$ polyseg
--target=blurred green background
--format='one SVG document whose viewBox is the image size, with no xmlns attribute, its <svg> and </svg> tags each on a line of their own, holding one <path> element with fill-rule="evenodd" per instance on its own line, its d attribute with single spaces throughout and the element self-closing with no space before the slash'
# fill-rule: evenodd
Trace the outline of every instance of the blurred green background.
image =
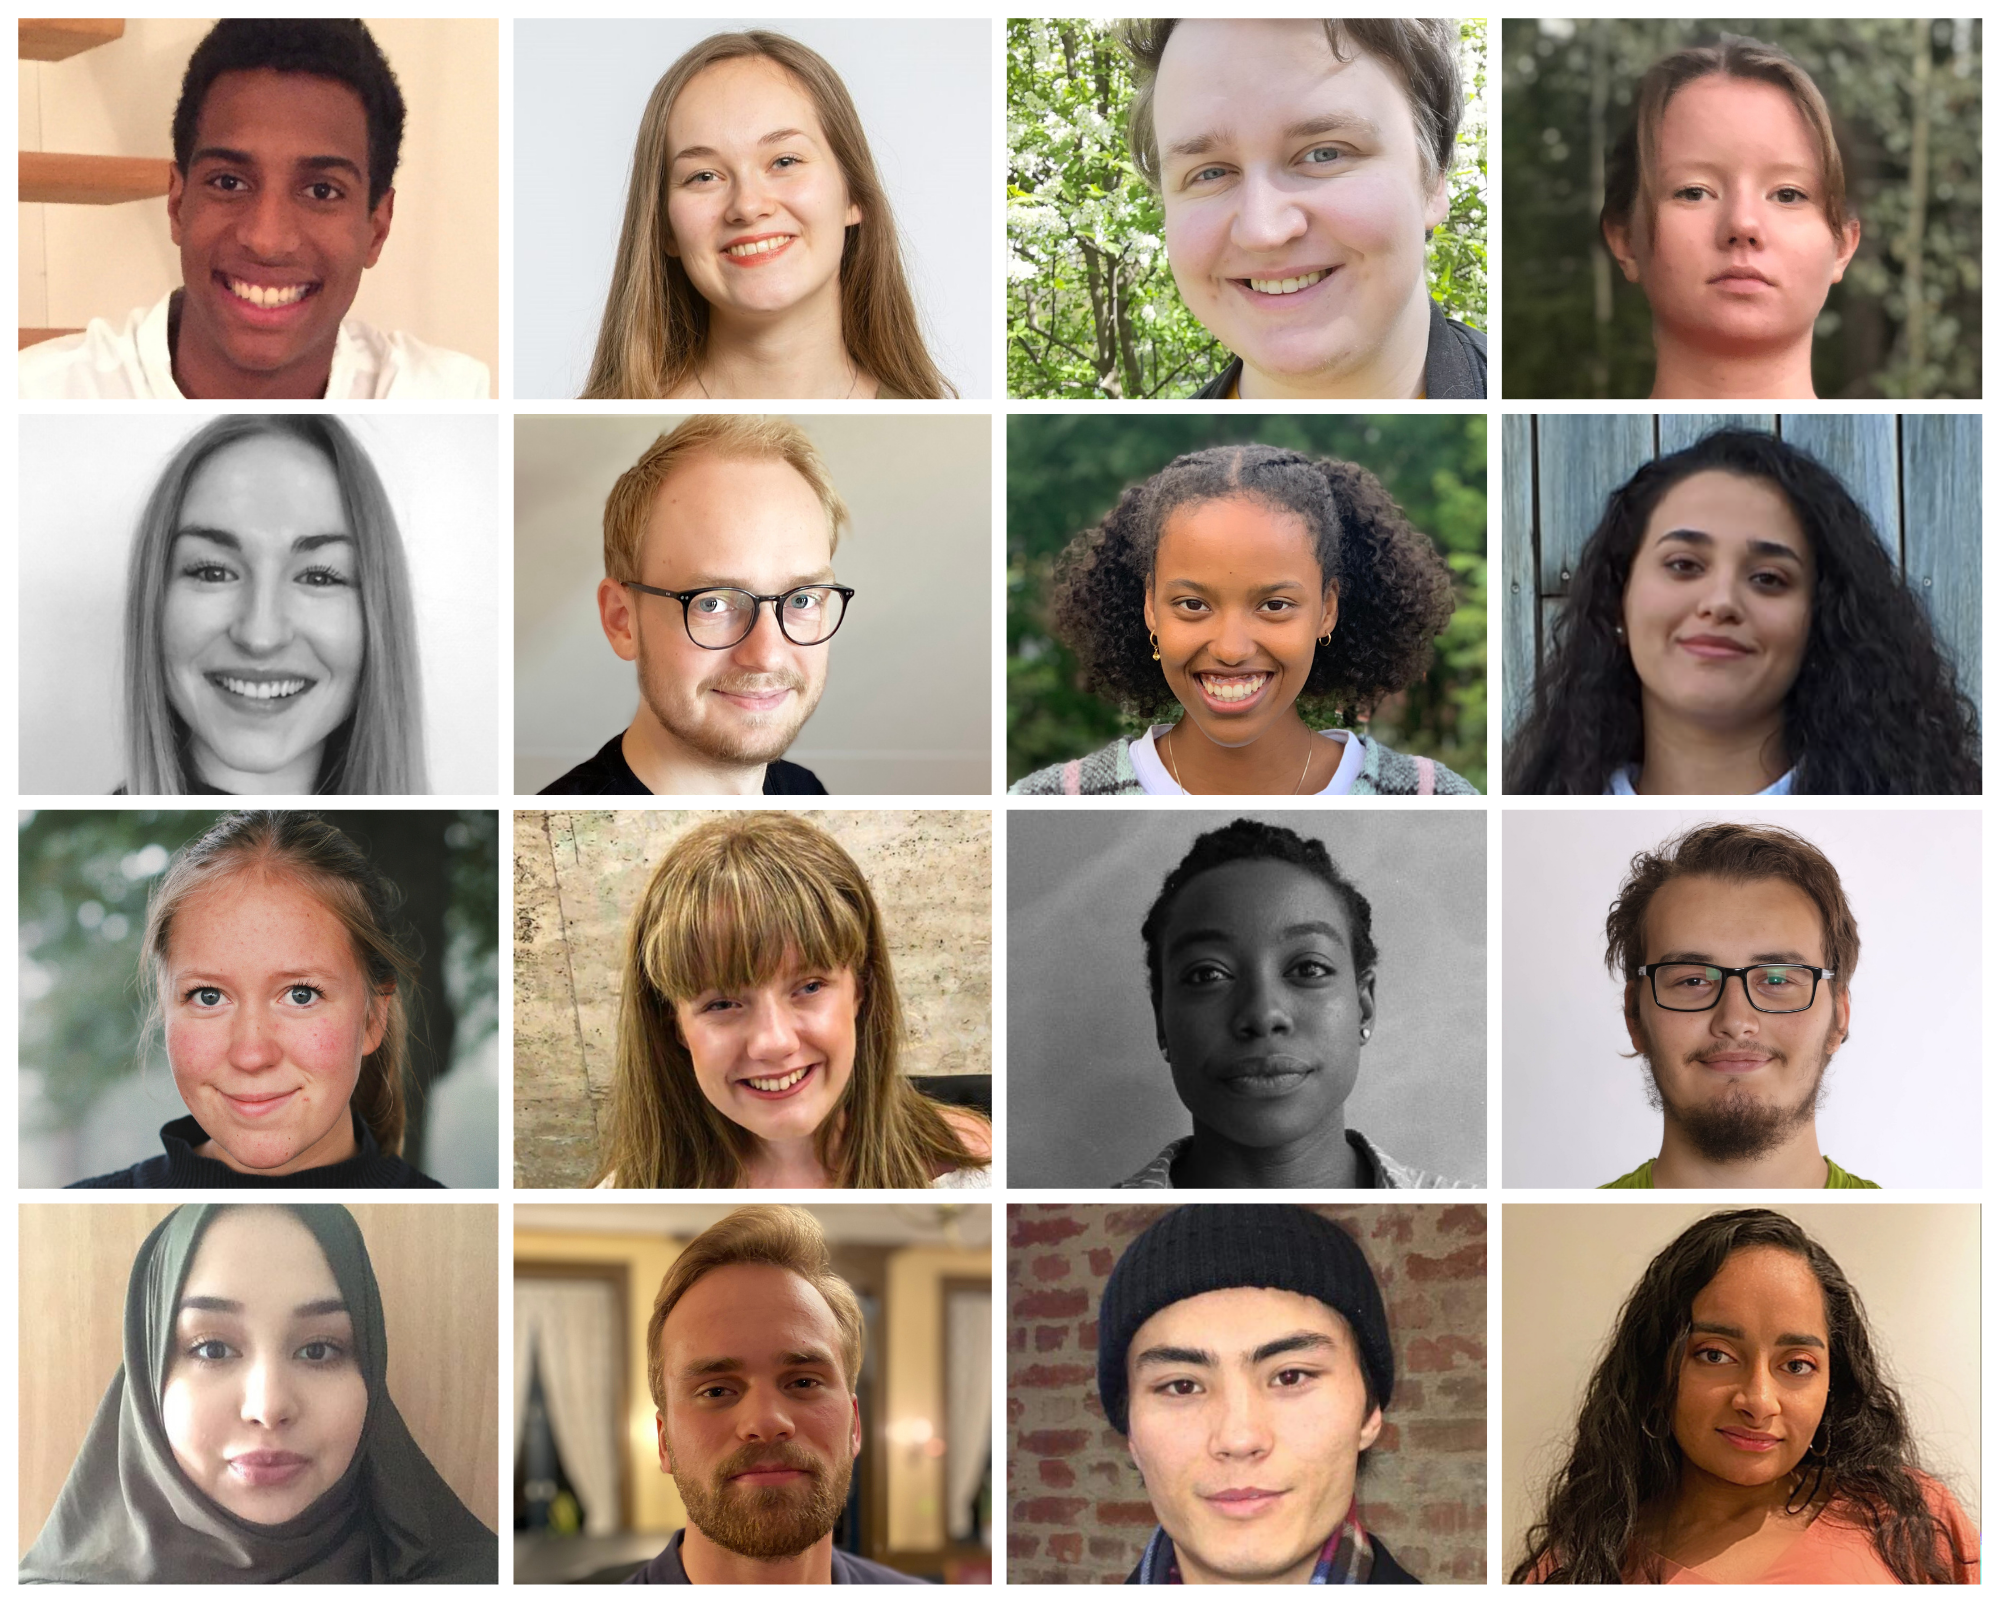
<svg viewBox="0 0 2000 1600">
<path fill-rule="evenodd" d="M 1010 416 L 1007 447 L 1008 783 L 1040 767 L 1085 755 L 1121 733 L 1143 732 L 1144 723 L 1075 688 L 1075 661 L 1046 631 L 1045 602 L 1055 558 L 1074 534 L 1099 522 L 1127 486 L 1149 476 L 1183 453 L 1225 443 L 1256 442 L 1354 461 L 1377 475 L 1416 527 L 1434 539 L 1453 570 L 1459 602 L 1427 679 L 1382 703 L 1365 730 L 1399 750 L 1435 758 L 1486 790 L 1486 419 L 1483 415 L 1313 416 L 1243 414 L 1233 409 L 1200 415 L 1134 416 L 1118 413 Z"/>
<path fill-rule="evenodd" d="M 1008 20 L 1008 394 L 1019 397 L 1104 399 L 1188 397 L 1227 365 L 1230 357 L 1182 304 L 1164 251 L 1162 203 L 1131 162 L 1124 113 L 1133 91 L 1128 58 L 1113 36 L 1110 20 L 1017 18 Z M 1467 98 L 1450 185 L 1451 211 L 1430 239 L 1430 290 L 1452 318 L 1486 329 L 1487 195 L 1485 21 L 1460 22 L 1462 72 Z"/>
<path fill-rule="evenodd" d="M 157 1036 L 143 1040 L 138 962 L 148 897 L 175 852 L 226 814 L 215 810 L 23 811 L 19 831 L 20 973 L 20 1185 L 55 1186 L 115 1170 L 160 1153 L 158 1127 L 185 1114 Z M 404 916 L 421 944 L 424 986 L 411 1049 L 418 1085 L 411 1099 L 404 1157 L 451 1188 L 498 1186 L 497 947 L 497 815 L 492 811 L 327 811 L 319 813 L 353 839 L 405 894 Z"/>
<path fill-rule="evenodd" d="M 1681 47 L 1715 43 L 1725 31 L 1780 45 L 1801 62 L 1827 99 L 1843 154 L 1850 211 L 1863 222 L 1859 251 L 1828 297 L 1814 340 L 1814 383 L 1822 399 L 1978 397 L 1981 391 L 1981 24 L 1977 19 L 1735 21 L 1543 19 L 1501 23 L 1505 297 L 1502 313 L 1505 394 L 1513 398 L 1642 398 L 1650 393 L 1653 369 L 1650 312 L 1641 289 L 1625 281 L 1598 234 L 1604 155 L 1630 124 L 1637 80 L 1654 61 Z"/>
</svg>

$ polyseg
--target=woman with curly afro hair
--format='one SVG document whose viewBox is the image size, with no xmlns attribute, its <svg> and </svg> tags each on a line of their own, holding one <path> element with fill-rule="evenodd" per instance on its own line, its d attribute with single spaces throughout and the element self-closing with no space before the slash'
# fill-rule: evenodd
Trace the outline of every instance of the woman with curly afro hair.
<svg viewBox="0 0 2000 1600">
<path fill-rule="evenodd" d="M 1526 717 L 1510 746 L 1505 783 L 1508 792 L 1542 794 L 1978 794 L 1982 788 L 1977 715 L 1867 513 L 1831 471 L 1800 449 L 1765 432 L 1724 427 L 1646 465 L 1612 495 L 1580 558 Z"/>
<path fill-rule="evenodd" d="M 1351 729 L 1315 729 L 1307 717 L 1354 719 L 1422 677 L 1455 605 L 1448 567 L 1370 473 L 1350 463 L 1252 443 L 1185 454 L 1126 493 L 1098 526 L 1073 538 L 1059 562 L 1051 609 L 1052 631 L 1079 657 L 1081 687 L 1149 718 L 1179 704 L 1184 715 L 1072 761 L 1033 772 L 1012 788 L 1021 794 L 1476 794 L 1467 780 L 1429 759 L 1405 756 Z"/>
<path fill-rule="evenodd" d="M 1713 1213 L 1694 1222 L 1655 1256 L 1626 1300 L 1576 1412 L 1573 1434 L 1509 1580 L 1516 1583 L 1954 1584 L 1979 1582 L 1978 1533 L 1946 1486 L 1920 1469 L 1911 1423 L 1853 1285 L 1824 1247 L 1788 1216 L 1764 1208 Z"/>
</svg>

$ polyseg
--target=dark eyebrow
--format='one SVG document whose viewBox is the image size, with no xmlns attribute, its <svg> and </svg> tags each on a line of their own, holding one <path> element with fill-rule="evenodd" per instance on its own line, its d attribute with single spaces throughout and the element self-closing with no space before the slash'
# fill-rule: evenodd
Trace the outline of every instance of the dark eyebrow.
<svg viewBox="0 0 2000 1600">
<path fill-rule="evenodd" d="M 1772 540 L 1752 539 L 1747 543 L 1751 553 L 1767 557 L 1781 557 L 1803 564 L 1803 557 L 1789 545 Z M 1716 542 L 1710 533 L 1697 529 L 1681 528 L 1662 533 L 1657 543 L 1675 542 L 1711 548 Z"/>
<path fill-rule="evenodd" d="M 1311 592 L 1309 586 L 1295 579 L 1286 578 L 1254 587 L 1250 592 L 1267 594 L 1283 590 L 1295 590 Z M 1178 586 L 1205 596 L 1214 592 L 1211 587 L 1191 578 L 1170 576 L 1161 579 L 1162 584 Z"/>
<path fill-rule="evenodd" d="M 1148 1365 L 1187 1365 L 1209 1368 L 1217 1365 L 1215 1356 L 1210 1352 L 1187 1347 L 1155 1346 L 1139 1352 L 1134 1359 L 1135 1366 L 1142 1367 Z"/>
<path fill-rule="evenodd" d="M 1223 930 L 1210 928 L 1197 928 L 1178 935 L 1169 942 L 1167 949 L 1172 952 L 1197 944 L 1228 942 L 1235 936 Z M 1309 934 L 1318 934 L 1335 943 L 1346 945 L 1345 936 L 1332 924 L 1321 921 L 1309 921 L 1291 925 L 1281 930 L 1281 937 L 1291 938 Z"/>
<path fill-rule="evenodd" d="M 241 1314 L 245 1309 L 242 1302 L 214 1296 L 187 1296 L 181 1301 L 180 1312 L 199 1311 L 228 1314 Z M 343 1299 L 337 1296 L 304 1303 L 293 1308 L 293 1316 L 303 1318 L 347 1313 L 348 1309 Z"/>
<path fill-rule="evenodd" d="M 1276 1356 L 1302 1352 L 1337 1351 L 1339 1347 L 1332 1338 L 1322 1333 L 1300 1332 L 1259 1346 L 1251 1355 L 1251 1364 L 1259 1364 Z"/>
<path fill-rule="evenodd" d="M 200 538 L 241 553 L 243 549 L 243 542 L 237 535 L 221 530 L 191 524 L 176 530 L 174 538 L 189 537 Z M 294 552 L 308 552 L 329 544 L 355 542 L 352 535 L 345 533 L 324 534 L 303 536 L 293 541 L 292 548 Z"/>
<path fill-rule="evenodd" d="M 1744 1341 L 1748 1338 L 1741 1328 L 1732 1325 L 1695 1321 L 1691 1323 L 1690 1333 L 1711 1335 Z M 1815 1335 L 1807 1333 L 1787 1332 L 1780 1334 L 1774 1342 L 1777 1347 L 1788 1347 L 1797 1346 L 1826 1349 L 1825 1341 Z"/>
<path fill-rule="evenodd" d="M 321 155 L 303 158 L 295 164 L 301 168 L 314 171 L 339 171 L 350 175 L 358 183 L 365 181 L 365 174 L 350 158 L 337 155 Z M 244 151 L 223 147 L 203 147 L 194 151 L 189 160 L 190 167 L 207 159 L 239 166 L 254 167 L 261 165 L 254 156 Z"/>
</svg>

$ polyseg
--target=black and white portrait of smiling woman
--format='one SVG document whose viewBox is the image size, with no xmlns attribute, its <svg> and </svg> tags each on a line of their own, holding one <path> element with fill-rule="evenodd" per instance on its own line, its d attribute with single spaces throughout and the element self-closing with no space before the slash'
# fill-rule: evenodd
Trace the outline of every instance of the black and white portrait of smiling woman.
<svg viewBox="0 0 2000 1600">
<path fill-rule="evenodd" d="M 22 420 L 21 520 L 27 530 L 20 578 L 21 790 L 34 794 L 491 794 L 497 778 L 498 712 L 493 689 L 496 640 L 497 432 L 492 418 L 437 416 L 383 420 L 302 413 L 279 416 L 39 416 Z M 79 573 L 89 573 L 100 604 L 77 605 Z"/>
</svg>

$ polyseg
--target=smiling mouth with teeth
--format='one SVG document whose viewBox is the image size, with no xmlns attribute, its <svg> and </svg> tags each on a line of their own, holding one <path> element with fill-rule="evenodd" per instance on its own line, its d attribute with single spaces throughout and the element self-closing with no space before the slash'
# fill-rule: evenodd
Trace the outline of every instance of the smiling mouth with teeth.
<svg viewBox="0 0 2000 1600">
<path fill-rule="evenodd" d="M 1215 700 L 1225 702 L 1245 701 L 1255 696 L 1273 674 L 1266 673 L 1224 676 L 1203 673 L 1197 675 L 1204 689 Z"/>
<path fill-rule="evenodd" d="M 225 674 L 211 674 L 209 681 L 226 692 L 249 700 L 264 701 L 286 699 L 302 693 L 312 686 L 313 681 L 304 677 L 254 681 Z"/>
<path fill-rule="evenodd" d="M 222 280 L 232 295 L 262 309 L 277 309 L 296 304 L 313 292 L 316 286 L 312 284 L 298 284 L 282 286 L 259 285 L 225 276 Z"/>
<path fill-rule="evenodd" d="M 778 1093 L 790 1089 L 803 1079 L 812 1068 L 803 1067 L 776 1077 L 739 1080 L 746 1086 L 761 1093 Z"/>
<path fill-rule="evenodd" d="M 1281 296 L 1293 294 L 1317 284 L 1331 274 L 1331 269 L 1321 269 L 1303 275 L 1283 278 L 1250 278 L 1243 280 L 1254 293 L 1272 296 Z"/>
<path fill-rule="evenodd" d="M 795 236 L 785 235 L 726 246 L 724 253 L 730 257 L 739 259 L 772 252 L 790 243 Z"/>
</svg>

